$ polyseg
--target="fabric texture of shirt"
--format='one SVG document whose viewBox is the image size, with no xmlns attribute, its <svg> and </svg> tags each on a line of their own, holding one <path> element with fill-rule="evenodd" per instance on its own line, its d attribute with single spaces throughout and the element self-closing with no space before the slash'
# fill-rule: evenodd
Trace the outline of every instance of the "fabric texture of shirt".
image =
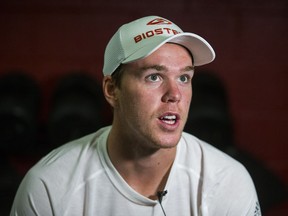
<svg viewBox="0 0 288 216">
<path fill-rule="evenodd" d="M 111 127 L 105 127 L 94 133 L 64 145 L 52 151 L 29 170 L 18 189 L 10 215 L 27 216 L 39 215 L 44 216 L 78 216 L 83 215 L 90 216 L 128 216 L 132 215 L 159 216 L 164 215 L 158 200 L 153 200 L 139 194 L 128 185 L 114 167 L 108 156 L 106 142 Z M 201 215 L 205 216 L 232 215 L 243 216 L 241 215 L 257 216 L 261 214 L 254 185 L 247 171 L 240 163 L 208 144 L 187 133 L 183 132 L 182 136 L 177 146 L 177 153 L 165 187 L 168 193 L 163 197 L 162 205 L 167 216 L 191 216 Z"/>
</svg>

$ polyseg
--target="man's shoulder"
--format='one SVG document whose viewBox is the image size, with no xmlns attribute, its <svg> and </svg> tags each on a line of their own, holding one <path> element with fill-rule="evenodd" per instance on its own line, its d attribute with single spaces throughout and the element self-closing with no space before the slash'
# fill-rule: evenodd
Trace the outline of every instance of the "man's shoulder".
<svg viewBox="0 0 288 216">
<path fill-rule="evenodd" d="M 247 172 L 245 167 L 239 162 L 224 152 L 218 149 L 212 145 L 190 134 L 184 132 L 182 136 L 186 150 L 186 154 L 191 154 L 187 157 L 194 157 L 200 164 L 201 162 L 201 166 L 207 170 L 212 174 L 223 173 L 223 171 L 232 172 L 238 172 L 245 173 Z M 195 164 L 195 159 L 192 159 Z"/>
<path fill-rule="evenodd" d="M 184 133 L 183 138 L 182 149 L 186 148 L 182 156 L 188 157 L 190 161 L 188 165 L 190 165 L 195 173 L 195 169 L 199 177 L 201 183 L 202 203 L 203 209 L 208 211 L 216 215 L 221 215 L 228 209 L 232 212 L 244 212 L 243 214 L 248 215 L 247 212 L 259 212 L 259 208 L 257 198 L 257 196 L 253 182 L 250 175 L 246 169 L 242 164 L 225 153 L 219 150 L 213 146 L 195 137 L 195 136 Z M 222 205 L 224 201 L 227 205 Z"/>
<path fill-rule="evenodd" d="M 40 178 L 46 178 L 54 175 L 59 176 L 63 175 L 70 176 L 66 174 L 72 173 L 86 166 L 97 166 L 99 160 L 97 148 L 99 138 L 108 128 L 103 128 L 98 131 L 75 140 L 69 142 L 53 150 L 45 156 L 39 161 L 29 170 L 28 174 Z M 90 163 L 92 159 L 95 162 Z"/>
</svg>

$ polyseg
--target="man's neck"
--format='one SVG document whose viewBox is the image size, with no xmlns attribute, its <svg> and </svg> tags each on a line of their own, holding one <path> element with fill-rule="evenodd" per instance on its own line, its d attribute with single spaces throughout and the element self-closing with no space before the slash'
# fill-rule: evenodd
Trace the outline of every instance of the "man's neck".
<svg viewBox="0 0 288 216">
<path fill-rule="evenodd" d="M 134 190 L 143 195 L 152 199 L 156 198 L 157 191 L 164 190 L 170 171 L 176 155 L 176 147 L 172 148 L 154 149 L 149 149 L 144 147 L 138 143 L 133 143 L 121 142 L 121 140 L 116 140 L 112 133 L 108 138 L 108 152 L 110 159 L 117 170 L 123 178 Z"/>
</svg>

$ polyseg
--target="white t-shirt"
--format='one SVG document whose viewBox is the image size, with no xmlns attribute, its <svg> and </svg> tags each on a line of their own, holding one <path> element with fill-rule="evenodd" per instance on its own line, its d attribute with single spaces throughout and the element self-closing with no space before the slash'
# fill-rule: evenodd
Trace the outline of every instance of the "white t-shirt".
<svg viewBox="0 0 288 216">
<path fill-rule="evenodd" d="M 88 215 L 99 216 L 139 216 L 160 216 L 164 215 L 158 200 L 152 200 L 134 191 L 124 180 L 113 166 L 107 153 L 106 141 L 111 127 L 101 129 L 95 133 L 69 143 L 54 150 L 38 162 L 25 176 L 17 192 L 10 215 L 72 216 Z M 192 216 L 201 215 L 206 216 L 211 215 L 215 216 L 230 215 L 234 216 L 247 215 L 253 216 L 261 214 L 253 182 L 245 168 L 238 162 L 206 143 L 188 134 L 183 132 L 182 137 L 178 144 L 176 156 L 165 189 L 168 193 L 163 197 L 162 205 L 167 216 Z"/>
</svg>

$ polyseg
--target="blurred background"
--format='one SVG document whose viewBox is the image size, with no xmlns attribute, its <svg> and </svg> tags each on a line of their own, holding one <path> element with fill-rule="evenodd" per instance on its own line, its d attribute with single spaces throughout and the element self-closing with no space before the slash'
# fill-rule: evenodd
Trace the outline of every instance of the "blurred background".
<svg viewBox="0 0 288 216">
<path fill-rule="evenodd" d="M 160 15 L 178 24 L 183 30 L 196 33 L 207 39 L 216 51 L 216 60 L 207 66 L 196 68 L 197 73 L 193 82 L 193 99 L 190 116 L 185 130 L 194 134 L 216 146 L 242 162 L 247 168 L 255 182 L 264 215 L 288 215 L 287 189 L 288 181 L 288 99 L 288 63 L 287 59 L 288 39 L 288 2 L 284 0 L 221 0 L 217 1 L 207 0 L 157 0 L 136 1 L 128 0 L 119 1 L 113 0 L 52 0 L 48 1 L 30 0 L 1 0 L 0 6 L 0 169 L 0 215 L 8 215 L 18 185 L 29 168 L 38 160 L 52 149 L 70 140 L 92 132 L 105 125 L 110 124 L 112 118 L 110 109 L 104 101 L 101 91 L 103 57 L 105 46 L 121 24 L 146 15 Z"/>
</svg>

